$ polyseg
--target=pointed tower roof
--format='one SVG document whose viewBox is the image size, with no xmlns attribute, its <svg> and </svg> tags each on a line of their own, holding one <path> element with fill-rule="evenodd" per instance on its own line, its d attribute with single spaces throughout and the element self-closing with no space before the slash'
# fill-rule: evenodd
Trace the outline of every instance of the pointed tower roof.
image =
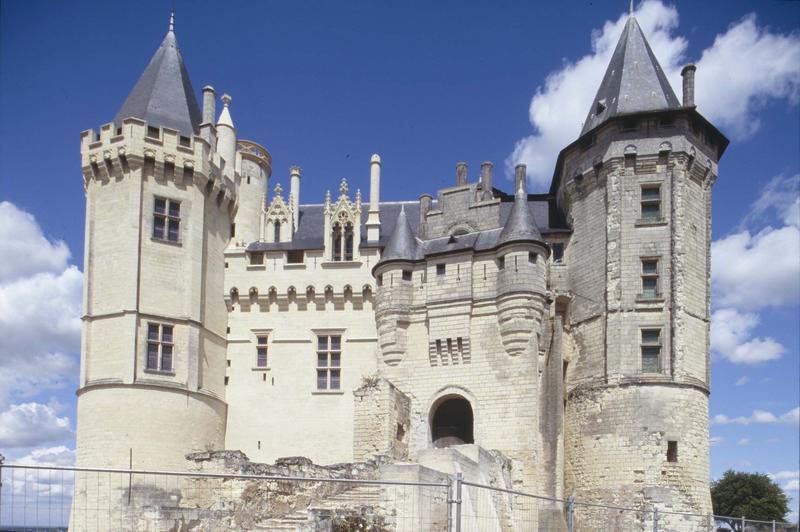
<svg viewBox="0 0 800 532">
<path fill-rule="evenodd" d="M 221 100 L 223 103 L 223 109 L 217 122 L 217 126 L 224 125 L 229 127 L 235 130 L 233 123 L 230 113 L 229 109 L 229 105 L 232 99 L 228 94 L 223 94 Z"/>
<path fill-rule="evenodd" d="M 404 206 L 402 206 L 393 231 L 382 254 L 379 264 L 394 260 L 399 260 L 412 261 L 417 259 L 418 245 L 405 212 Z"/>
<path fill-rule="evenodd" d="M 532 214 L 528 205 L 527 195 L 521 186 L 515 195 L 514 202 L 506 222 L 498 238 L 497 246 L 515 241 L 529 241 L 533 240 L 540 241 L 542 240 L 541 234 L 535 222 Z"/>
<path fill-rule="evenodd" d="M 172 14 L 167 34 L 114 119 L 119 126 L 125 118 L 134 117 L 144 120 L 150 125 L 157 127 L 167 127 L 178 130 L 183 135 L 190 136 L 198 132 L 201 121 L 201 113 L 185 66 L 179 50 L 174 30 L 174 14 Z"/>
<path fill-rule="evenodd" d="M 632 14 L 628 19 L 584 124 L 580 135 L 585 134 L 601 123 L 614 116 L 637 112 L 677 108 L 681 106 L 633 14 Z"/>
</svg>

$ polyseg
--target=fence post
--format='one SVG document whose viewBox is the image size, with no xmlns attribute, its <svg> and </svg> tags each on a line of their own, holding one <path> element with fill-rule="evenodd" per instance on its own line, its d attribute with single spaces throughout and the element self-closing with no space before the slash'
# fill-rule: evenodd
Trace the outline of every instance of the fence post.
<svg viewBox="0 0 800 532">
<path fill-rule="evenodd" d="M 658 532 L 658 524 L 659 518 L 658 511 L 657 507 L 654 507 L 653 512 L 653 532 Z"/>
<path fill-rule="evenodd" d="M 772 522 L 772 532 L 776 532 L 776 520 L 773 519 Z"/>
<path fill-rule="evenodd" d="M 745 520 L 746 520 L 745 516 L 742 516 L 741 519 L 741 531 L 744 532 L 745 528 Z"/>
<path fill-rule="evenodd" d="M 569 495 L 567 502 L 567 532 L 574 532 L 574 495 Z"/>
<path fill-rule="evenodd" d="M 446 528 L 447 532 L 452 532 L 452 506 L 453 502 L 452 495 L 452 476 L 449 476 L 448 478 L 446 500 L 447 515 L 446 524 Z"/>
<path fill-rule="evenodd" d="M 456 515 L 455 532 L 461 532 L 461 525 L 462 503 L 462 488 L 463 476 L 460 471 L 456 476 Z"/>
</svg>

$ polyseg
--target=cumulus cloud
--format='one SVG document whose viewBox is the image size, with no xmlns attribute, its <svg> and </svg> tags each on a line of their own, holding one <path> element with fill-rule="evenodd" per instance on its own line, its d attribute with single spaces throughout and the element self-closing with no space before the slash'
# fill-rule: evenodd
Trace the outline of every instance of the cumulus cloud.
<svg viewBox="0 0 800 532">
<path fill-rule="evenodd" d="M 47 239 L 33 216 L 8 202 L 1 202 L 0 207 L 0 272 L 0 411 L 5 410 L 10 401 L 29 399 L 40 393 L 63 386 L 77 374 L 76 356 L 71 355 L 79 350 L 81 326 L 82 274 L 75 266 L 66 264 L 71 252 L 64 243 Z"/>
<path fill-rule="evenodd" d="M 768 227 L 754 234 L 747 229 L 712 242 L 712 291 L 719 305 L 750 309 L 799 303 L 800 294 L 800 227 L 787 225 L 779 228 Z"/>
<path fill-rule="evenodd" d="M 742 386 L 748 383 L 749 381 L 748 377 L 746 376 L 742 376 L 735 382 L 735 386 Z"/>
<path fill-rule="evenodd" d="M 800 35 L 774 33 L 758 25 L 755 15 L 750 15 L 728 27 L 727 31 L 717 36 L 712 46 L 702 52 L 697 64 L 696 102 L 700 111 L 713 122 L 735 136 L 741 137 L 751 134 L 758 129 L 757 110 L 767 102 L 778 98 L 796 102 L 800 91 Z M 591 35 L 591 52 L 575 61 L 566 61 L 560 69 L 548 75 L 543 86 L 537 88 L 529 107 L 529 120 L 533 128 L 531 135 L 519 140 L 506 160 L 506 174 L 513 175 L 513 166 L 520 162 L 527 163 L 529 180 L 538 188 L 546 187 L 552 175 L 557 152 L 576 139 L 628 16 L 623 14 L 615 21 L 608 21 Z M 685 38 L 674 33 L 680 20 L 677 9 L 658 0 L 641 2 L 636 10 L 635 15 L 673 88 L 680 88 L 680 69 L 687 61 L 685 54 L 688 44 Z"/>
<path fill-rule="evenodd" d="M 65 417 L 59 417 L 51 407 L 34 402 L 11 405 L 7 410 L 0 412 L 0 448 L 14 448 L 43 445 L 49 443 L 61 441 L 72 436 L 69 418 Z"/>
<path fill-rule="evenodd" d="M 732 308 L 724 308 L 713 312 L 711 323 L 711 348 L 714 353 L 736 364 L 755 364 L 779 358 L 785 352 L 785 348 L 771 337 L 752 337 L 753 331 L 760 321 L 759 316 L 754 313 L 742 313 Z M 736 381 L 737 386 L 745 384 L 748 380 L 745 376 Z"/>
<path fill-rule="evenodd" d="M 740 416 L 732 418 L 726 415 L 722 414 L 715 415 L 712 420 L 713 424 L 723 425 L 730 424 L 748 425 L 753 424 L 776 424 L 797 425 L 800 421 L 800 407 L 797 407 L 779 416 L 768 411 L 760 410 L 754 410 L 750 416 Z"/>
<path fill-rule="evenodd" d="M 0 203 L 0 255 L 3 259 L 0 263 L 0 282 L 6 282 L 38 272 L 49 272 L 56 273 L 64 270 L 70 257 L 70 252 L 66 244 L 61 240 L 53 241 L 45 237 L 34 217 L 30 214 L 18 208 L 10 202 L 4 201 Z"/>
<path fill-rule="evenodd" d="M 709 445 L 713 447 L 719 444 L 724 441 L 724 438 L 720 436 L 709 437 Z"/>
<path fill-rule="evenodd" d="M 782 471 L 768 474 L 770 477 L 777 482 L 783 482 L 782 487 L 784 491 L 796 491 L 800 490 L 800 471 Z"/>
</svg>

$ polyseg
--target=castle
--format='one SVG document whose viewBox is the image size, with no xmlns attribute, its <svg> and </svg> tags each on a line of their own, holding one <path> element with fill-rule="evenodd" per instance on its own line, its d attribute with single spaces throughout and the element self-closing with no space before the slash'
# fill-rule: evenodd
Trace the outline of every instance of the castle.
<svg viewBox="0 0 800 532">
<path fill-rule="evenodd" d="M 223 95 L 219 116 L 215 89 L 204 86 L 200 109 L 172 27 L 112 122 L 81 134 L 81 157 L 86 199 L 84 322 L 78 407 L 78 465 L 184 470 L 187 452 L 236 448 L 260 463 L 298 454 L 322 464 L 366 460 L 378 454 L 411 463 L 431 449 L 469 444 L 498 451 L 510 461 L 515 485 L 531 493 L 609 503 L 648 500 L 659 507 L 704 513 L 710 511 L 708 421 L 711 192 L 727 139 L 695 109 L 693 65 L 683 69 L 683 102 L 678 100 L 636 21 L 631 14 L 579 135 L 560 152 L 548 194 L 528 194 L 525 166 L 517 166 L 512 191 L 495 187 L 492 162 L 482 163 L 478 181 L 470 180 L 467 165 L 458 162 L 452 186 L 410 201 L 380 201 L 381 159 L 375 154 L 369 162 L 370 187 L 367 199 L 342 180 L 324 197 L 301 203 L 301 168 L 290 168 L 288 192 L 271 186 L 272 160 L 266 147 L 237 137 L 230 97 Z"/>
</svg>

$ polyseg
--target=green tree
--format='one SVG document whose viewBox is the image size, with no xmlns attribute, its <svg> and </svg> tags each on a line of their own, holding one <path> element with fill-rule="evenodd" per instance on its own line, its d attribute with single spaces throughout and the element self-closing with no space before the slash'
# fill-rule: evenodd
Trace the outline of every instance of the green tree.
<svg viewBox="0 0 800 532">
<path fill-rule="evenodd" d="M 731 528 L 736 531 L 741 531 L 741 523 L 738 519 L 743 516 L 749 519 L 767 521 L 783 521 L 789 509 L 787 496 L 780 487 L 765 474 L 740 472 L 729 470 L 719 479 L 711 484 L 711 495 L 714 514 L 736 518 L 727 521 Z"/>
</svg>

